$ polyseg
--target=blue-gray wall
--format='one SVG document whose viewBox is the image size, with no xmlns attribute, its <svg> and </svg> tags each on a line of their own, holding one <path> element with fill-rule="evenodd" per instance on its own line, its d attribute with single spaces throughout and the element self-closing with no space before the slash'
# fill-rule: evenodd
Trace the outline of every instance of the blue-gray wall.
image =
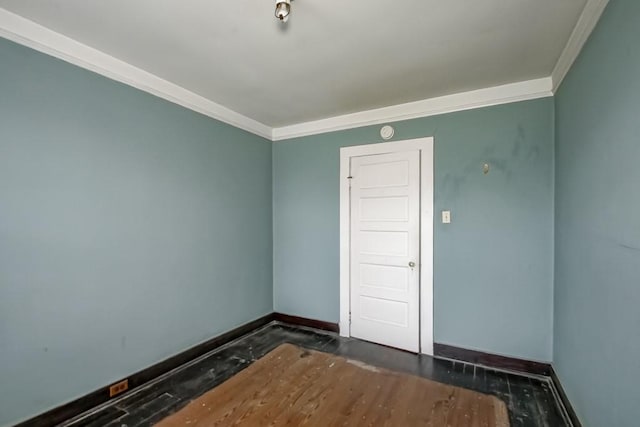
<svg viewBox="0 0 640 427">
<path fill-rule="evenodd" d="M 0 38 L 0 425 L 16 422 L 101 387 L 236 326 L 272 311 L 271 144 L 266 140 Z"/>
<path fill-rule="evenodd" d="M 583 51 L 561 87 L 556 99 L 557 120 L 556 129 L 556 227 L 554 366 L 569 397 L 584 425 L 594 427 L 638 426 L 640 363 L 640 47 L 640 3 L 636 0 L 612 0 Z"/>
<path fill-rule="evenodd" d="M 435 342 L 543 361 L 551 360 L 552 347 L 553 151 L 553 99 L 542 99 L 395 123 L 396 133 L 394 140 L 435 136 L 435 207 L 437 220 L 442 209 L 452 210 L 452 225 L 435 224 Z M 379 125 L 307 137 L 274 143 L 273 152 L 274 266 L 274 306 L 277 311 L 334 322 L 339 320 L 339 148 L 343 146 L 380 142 Z M 481 167 L 486 161 L 492 166 L 491 172 L 484 177 Z"/>
</svg>

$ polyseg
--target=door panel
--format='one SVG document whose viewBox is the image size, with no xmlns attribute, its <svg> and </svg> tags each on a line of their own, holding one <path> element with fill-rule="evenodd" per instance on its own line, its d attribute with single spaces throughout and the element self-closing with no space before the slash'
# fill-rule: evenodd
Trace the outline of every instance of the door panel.
<svg viewBox="0 0 640 427">
<path fill-rule="evenodd" d="M 370 230 L 364 231 L 361 230 L 359 234 L 360 242 L 360 255 L 385 256 L 390 256 L 394 257 L 401 256 L 408 256 L 409 248 L 409 236 L 407 232 L 403 231 L 374 231 Z"/>
<path fill-rule="evenodd" d="M 373 188 L 377 189 L 386 187 L 407 186 L 409 181 L 408 170 L 408 162 L 403 160 L 398 161 L 363 164 L 359 172 L 360 189 L 366 189 Z M 372 157 L 379 157 L 377 156 L 369 156 Z"/>
<path fill-rule="evenodd" d="M 380 289 L 384 289 L 392 291 L 396 291 L 407 292 L 409 284 L 409 276 L 408 269 L 404 267 L 387 266 L 370 264 L 360 264 L 360 270 L 361 286 L 375 287 Z"/>
<path fill-rule="evenodd" d="M 409 202 L 408 197 L 404 196 L 384 197 L 384 196 L 379 197 L 360 198 L 360 220 L 365 222 L 374 221 L 408 221 L 408 216 Z"/>
<path fill-rule="evenodd" d="M 350 334 L 355 337 L 415 352 L 419 352 L 419 307 L 420 159 L 419 150 L 358 157 L 351 158 L 351 194 L 350 198 L 351 230 L 350 266 L 351 317 Z"/>
<path fill-rule="evenodd" d="M 360 317 L 367 320 L 402 327 L 404 328 L 408 326 L 408 303 L 360 295 Z"/>
</svg>

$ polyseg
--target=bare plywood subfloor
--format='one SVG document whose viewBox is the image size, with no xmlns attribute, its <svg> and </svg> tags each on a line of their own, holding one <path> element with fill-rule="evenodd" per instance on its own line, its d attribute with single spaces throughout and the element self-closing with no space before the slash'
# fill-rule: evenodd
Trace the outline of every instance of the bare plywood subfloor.
<svg viewBox="0 0 640 427">
<path fill-rule="evenodd" d="M 339 426 L 394 426 L 509 427 L 508 414 L 505 404 L 495 397 L 405 374 L 389 371 L 337 356 L 314 351 L 305 350 L 285 343 L 225 382 L 192 402 L 183 409 L 158 423 L 156 427 L 193 426 Z"/>
</svg>

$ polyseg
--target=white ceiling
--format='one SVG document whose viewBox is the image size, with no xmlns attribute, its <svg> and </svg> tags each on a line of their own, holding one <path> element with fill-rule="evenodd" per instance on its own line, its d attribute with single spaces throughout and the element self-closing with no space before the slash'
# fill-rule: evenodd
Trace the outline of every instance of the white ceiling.
<svg viewBox="0 0 640 427">
<path fill-rule="evenodd" d="M 1 7 L 180 86 L 270 127 L 278 127 L 450 94 L 550 76 L 588 0 L 294 0 L 290 21 L 282 26 L 273 16 L 275 2 L 271 0 L 209 1 L 199 0 L 0 0 Z"/>
</svg>

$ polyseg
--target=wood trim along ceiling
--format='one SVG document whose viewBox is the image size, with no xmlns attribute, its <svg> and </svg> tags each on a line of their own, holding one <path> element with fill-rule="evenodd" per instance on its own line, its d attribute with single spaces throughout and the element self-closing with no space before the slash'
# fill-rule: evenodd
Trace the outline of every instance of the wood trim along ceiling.
<svg viewBox="0 0 640 427">
<path fill-rule="evenodd" d="M 8 11 L 0 7 L 0 36 L 49 55 L 144 91 L 174 103 L 262 137 L 270 141 L 275 141 L 376 124 L 392 122 L 532 99 L 553 96 L 596 25 L 609 0 L 587 0 L 585 7 L 569 39 L 550 76 L 542 78 L 418 101 L 282 127 L 273 128 L 147 72 Z"/>
</svg>

